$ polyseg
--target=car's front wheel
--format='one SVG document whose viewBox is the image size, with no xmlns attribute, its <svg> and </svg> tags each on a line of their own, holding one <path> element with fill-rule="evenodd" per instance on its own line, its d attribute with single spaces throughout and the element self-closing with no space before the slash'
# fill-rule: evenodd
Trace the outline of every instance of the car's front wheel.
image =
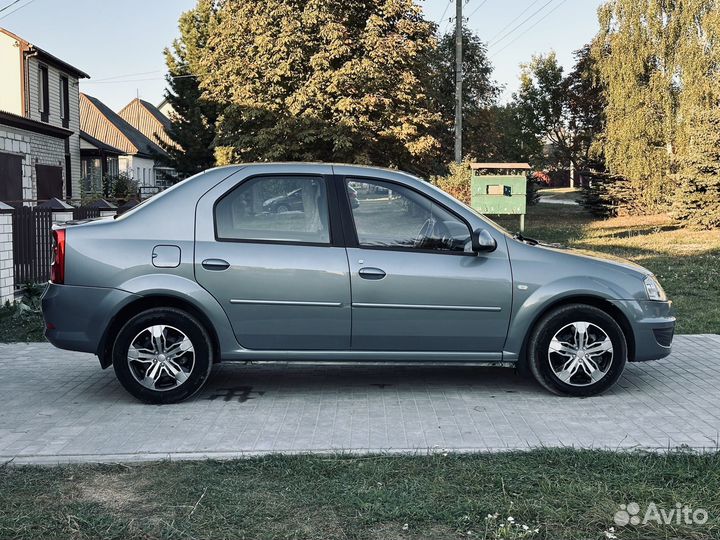
<svg viewBox="0 0 720 540">
<path fill-rule="evenodd" d="M 195 394 L 205 383 L 211 370 L 213 350 L 210 338 L 202 324 L 186 312 L 173 308 L 154 308 L 140 313 L 129 319 L 116 336 L 113 348 L 113 365 L 118 380 L 129 393 L 142 401 L 158 404 L 179 402 Z"/>
<path fill-rule="evenodd" d="M 627 360 L 627 343 L 621 327 L 607 312 L 593 306 L 580 304 L 561 306 L 547 314 L 535 326 L 528 344 L 528 361 L 531 372 L 540 384 L 554 393 L 575 396 L 589 396 L 601 393 L 611 387 L 621 376 Z"/>
</svg>

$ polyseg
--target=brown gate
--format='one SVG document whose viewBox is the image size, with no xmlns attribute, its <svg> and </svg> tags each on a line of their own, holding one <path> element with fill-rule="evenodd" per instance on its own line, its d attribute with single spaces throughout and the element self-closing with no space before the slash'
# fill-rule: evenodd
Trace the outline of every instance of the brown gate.
<svg viewBox="0 0 720 540">
<path fill-rule="evenodd" d="M 16 206 L 22 204 L 23 195 L 22 190 L 22 157 L 10 154 L 0 153 L 0 201 Z"/>
<path fill-rule="evenodd" d="M 98 208 L 83 207 L 73 208 L 73 220 L 83 220 L 95 218 L 100 218 L 100 209 Z"/>
<path fill-rule="evenodd" d="M 17 288 L 20 284 L 45 282 L 49 279 L 52 251 L 52 209 L 26 207 L 15 208 L 13 212 L 13 249 L 15 282 Z"/>
<path fill-rule="evenodd" d="M 36 165 L 37 187 L 37 198 L 38 202 L 42 202 L 54 198 L 62 199 L 63 195 L 63 188 L 62 167 L 45 165 Z"/>
</svg>

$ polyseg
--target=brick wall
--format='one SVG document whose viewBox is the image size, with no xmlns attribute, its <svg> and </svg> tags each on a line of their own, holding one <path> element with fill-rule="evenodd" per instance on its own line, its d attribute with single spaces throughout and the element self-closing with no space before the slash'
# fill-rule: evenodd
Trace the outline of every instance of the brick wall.
<svg viewBox="0 0 720 540">
<path fill-rule="evenodd" d="M 12 232 L 12 215 L 8 209 L 7 205 L 0 204 L 0 304 L 4 305 L 6 301 L 14 302 L 14 289 L 15 291 L 13 272 L 13 255 Z"/>
<path fill-rule="evenodd" d="M 37 188 L 35 165 L 39 164 L 46 165 L 59 166 L 63 168 L 63 181 L 65 181 L 65 152 L 63 140 L 50 136 L 31 132 L 17 128 L 0 125 L 0 152 L 9 153 L 19 155 L 23 158 L 23 199 L 31 200 L 36 198 Z"/>
<path fill-rule="evenodd" d="M 33 178 L 31 146 L 30 142 L 33 133 L 11 127 L 0 125 L 0 152 L 18 155 L 23 158 L 22 172 L 23 176 L 23 199 L 29 199 L 33 198 Z"/>
</svg>

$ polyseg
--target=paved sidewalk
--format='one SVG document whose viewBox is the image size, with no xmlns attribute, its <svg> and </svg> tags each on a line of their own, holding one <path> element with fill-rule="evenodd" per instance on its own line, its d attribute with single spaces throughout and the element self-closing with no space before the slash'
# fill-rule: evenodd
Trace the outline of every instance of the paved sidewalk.
<svg viewBox="0 0 720 540">
<path fill-rule="evenodd" d="M 491 451 L 549 446 L 664 449 L 684 445 L 698 449 L 717 448 L 720 426 L 720 335 L 677 336 L 672 357 L 644 364 L 629 364 L 619 384 L 604 396 L 582 399 L 551 396 L 530 380 L 519 378 L 511 370 L 466 367 L 310 366 L 223 364 L 214 371 L 206 388 L 191 401 L 176 405 L 156 406 L 140 404 L 123 391 L 111 370 L 102 371 L 94 356 L 57 350 L 48 344 L 0 344 L 0 462 L 39 463 L 98 461 L 107 462 L 214 457 L 219 458 L 275 452 L 424 452 L 445 449 L 453 451 Z"/>
</svg>

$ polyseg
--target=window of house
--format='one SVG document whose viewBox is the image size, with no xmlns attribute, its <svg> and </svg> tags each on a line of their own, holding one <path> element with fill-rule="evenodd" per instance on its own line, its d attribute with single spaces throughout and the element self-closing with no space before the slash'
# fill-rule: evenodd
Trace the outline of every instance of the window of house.
<svg viewBox="0 0 720 540">
<path fill-rule="evenodd" d="M 42 121 L 47 122 L 49 118 L 49 87 L 48 70 L 47 66 L 40 65 L 38 75 L 38 106 Z"/>
<path fill-rule="evenodd" d="M 60 108 L 63 127 L 69 127 L 69 119 L 70 115 L 69 110 L 69 79 L 65 76 L 60 76 Z"/>
<path fill-rule="evenodd" d="M 86 193 L 102 193 L 102 163 L 100 158 L 83 157 L 81 160 L 81 182 L 83 189 Z"/>
<path fill-rule="evenodd" d="M 323 178 L 306 176 L 269 176 L 254 178 L 242 183 L 222 198 L 215 206 L 215 224 L 217 237 L 222 240 L 249 240 L 330 244 L 327 188 Z"/>
<path fill-rule="evenodd" d="M 107 174 L 110 176 L 117 176 L 119 173 L 119 161 L 117 157 L 107 157 Z"/>
<path fill-rule="evenodd" d="M 347 190 L 359 243 L 361 247 L 417 249 L 444 252 L 471 252 L 471 237 L 469 228 L 462 220 L 423 195 L 403 186 L 376 180 L 353 180 L 347 183 Z"/>
</svg>

